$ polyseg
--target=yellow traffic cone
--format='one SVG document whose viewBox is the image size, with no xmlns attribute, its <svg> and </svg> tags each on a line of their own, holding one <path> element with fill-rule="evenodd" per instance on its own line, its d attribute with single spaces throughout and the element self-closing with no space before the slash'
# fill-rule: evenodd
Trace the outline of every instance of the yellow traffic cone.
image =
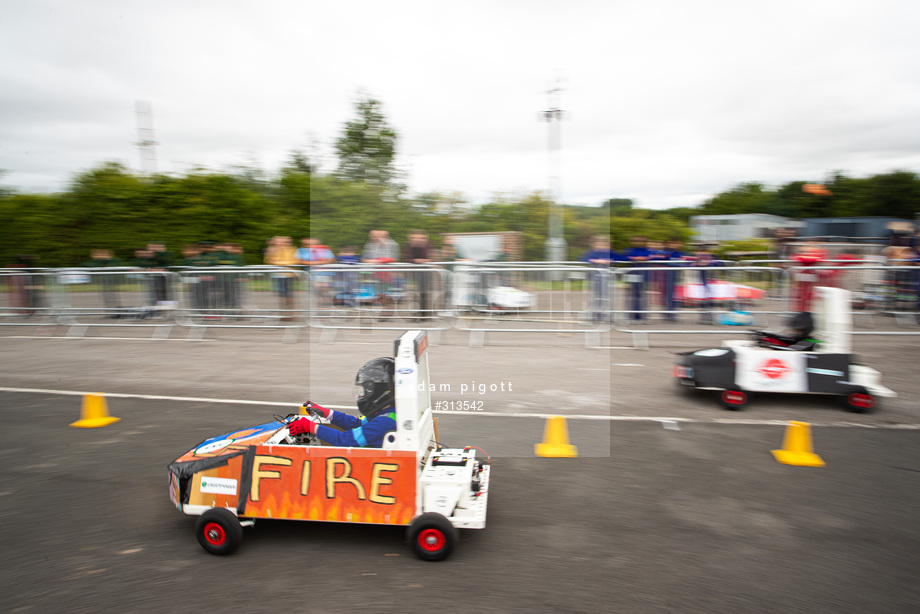
<svg viewBox="0 0 920 614">
<path fill-rule="evenodd" d="M 535 444 L 535 455 L 543 457 L 577 457 L 577 448 L 569 443 L 566 421 L 564 417 L 560 416 L 549 416 L 547 420 L 545 427 L 543 443 Z"/>
<path fill-rule="evenodd" d="M 779 450 L 773 450 L 772 453 L 778 462 L 785 464 L 797 466 L 824 467 L 825 463 L 818 455 L 813 452 L 810 428 L 810 423 L 790 421 L 784 436 L 783 449 Z"/>
<path fill-rule="evenodd" d="M 94 394 L 87 394 L 83 396 L 81 416 L 80 420 L 71 424 L 72 427 L 87 428 L 96 428 L 106 426 L 120 420 L 120 418 L 110 416 L 108 412 L 107 404 L 103 393 L 96 393 Z"/>
</svg>

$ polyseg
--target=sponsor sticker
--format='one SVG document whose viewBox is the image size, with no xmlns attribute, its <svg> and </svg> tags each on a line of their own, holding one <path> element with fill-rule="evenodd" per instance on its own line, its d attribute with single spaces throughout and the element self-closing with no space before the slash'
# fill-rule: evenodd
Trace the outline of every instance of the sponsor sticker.
<svg viewBox="0 0 920 614">
<path fill-rule="evenodd" d="M 841 371 L 824 369 L 808 368 L 807 371 L 814 374 L 832 376 L 837 377 L 841 377 L 845 374 Z"/>
<path fill-rule="evenodd" d="M 195 450 L 195 454 L 200 455 L 209 454 L 224 448 L 233 443 L 234 439 L 225 439 L 213 442 L 204 445 Z"/>
<path fill-rule="evenodd" d="M 717 357 L 726 354 L 728 350 L 724 349 L 712 348 L 712 349 L 701 350 L 693 353 L 697 356 L 710 357 Z"/>
<path fill-rule="evenodd" d="M 415 371 L 411 368 L 402 368 L 398 370 L 398 373 L 405 375 L 413 373 Z"/>
<path fill-rule="evenodd" d="M 237 494 L 237 485 L 238 483 L 236 479 L 213 477 L 202 477 L 200 484 L 200 492 L 214 494 L 233 495 Z"/>
</svg>

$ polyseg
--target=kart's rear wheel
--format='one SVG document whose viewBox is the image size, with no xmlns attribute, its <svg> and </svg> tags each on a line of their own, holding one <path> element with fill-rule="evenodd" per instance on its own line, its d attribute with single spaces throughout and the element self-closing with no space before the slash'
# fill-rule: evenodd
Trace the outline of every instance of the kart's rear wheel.
<svg viewBox="0 0 920 614">
<path fill-rule="evenodd" d="M 224 508 L 213 508 L 200 516 L 196 524 L 196 536 L 200 545 L 209 553 L 217 555 L 224 555 L 231 554 L 239 545 L 242 539 L 242 527 L 236 515 Z"/>
<path fill-rule="evenodd" d="M 446 517 L 437 513 L 425 513 L 416 518 L 409 526 L 407 535 L 409 544 L 413 551 L 420 559 L 430 561 L 437 561 L 445 559 L 452 551 L 458 539 L 457 530 Z"/>
<path fill-rule="evenodd" d="M 844 398 L 847 410 L 856 413 L 869 413 L 873 411 L 877 404 L 876 396 L 871 395 L 863 386 L 857 386 L 852 389 Z"/>
<path fill-rule="evenodd" d="M 723 406 L 727 409 L 735 411 L 739 410 L 748 402 L 748 394 L 736 386 L 734 387 L 729 387 L 720 393 L 720 400 Z"/>
</svg>

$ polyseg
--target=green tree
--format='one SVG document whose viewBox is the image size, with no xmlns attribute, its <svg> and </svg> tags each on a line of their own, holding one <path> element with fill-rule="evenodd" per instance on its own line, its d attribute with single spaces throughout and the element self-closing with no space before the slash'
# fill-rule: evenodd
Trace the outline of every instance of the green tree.
<svg viewBox="0 0 920 614">
<path fill-rule="evenodd" d="M 633 209 L 634 203 L 632 199 L 624 198 L 611 198 L 604 202 L 600 207 L 607 209 L 612 214 L 624 213 Z"/>
<path fill-rule="evenodd" d="M 721 193 L 703 203 L 699 210 L 701 215 L 718 215 L 756 213 L 760 213 L 769 207 L 773 194 L 765 189 L 761 183 L 745 183 L 740 184 L 729 191 Z"/>
<path fill-rule="evenodd" d="M 375 186 L 391 186 L 397 175 L 394 163 L 396 153 L 397 133 L 388 124 L 383 113 L 380 101 L 361 94 L 355 104 L 355 118 L 345 124 L 342 134 L 335 142 L 335 148 L 339 161 L 337 174 L 340 178 L 352 181 L 364 182 Z"/>
<path fill-rule="evenodd" d="M 664 241 L 675 239 L 686 241 L 690 234 L 690 230 L 688 224 L 682 220 L 661 212 L 642 209 L 632 210 L 628 215 L 611 216 L 609 221 L 611 244 L 614 249 L 624 249 L 630 246 L 630 239 L 634 236 L 644 236 L 651 240 Z"/>
<path fill-rule="evenodd" d="M 915 214 L 920 213 L 920 180 L 916 173 L 905 171 L 897 171 L 885 174 L 877 175 L 866 179 L 862 196 L 866 204 L 867 215 L 898 217 L 908 219 L 914 219 Z"/>
</svg>

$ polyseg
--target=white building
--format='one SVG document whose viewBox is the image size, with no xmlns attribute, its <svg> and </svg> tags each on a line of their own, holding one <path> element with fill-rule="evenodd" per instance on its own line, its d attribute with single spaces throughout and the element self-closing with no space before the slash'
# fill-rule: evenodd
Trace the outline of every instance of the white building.
<svg viewBox="0 0 920 614">
<path fill-rule="evenodd" d="M 725 241 L 737 241 L 755 238 L 773 237 L 776 228 L 788 228 L 799 229 L 804 226 L 804 222 L 770 214 L 734 214 L 730 215 L 707 215 L 691 216 L 690 221 L 694 234 L 694 241 L 705 243 L 719 243 Z"/>
</svg>

